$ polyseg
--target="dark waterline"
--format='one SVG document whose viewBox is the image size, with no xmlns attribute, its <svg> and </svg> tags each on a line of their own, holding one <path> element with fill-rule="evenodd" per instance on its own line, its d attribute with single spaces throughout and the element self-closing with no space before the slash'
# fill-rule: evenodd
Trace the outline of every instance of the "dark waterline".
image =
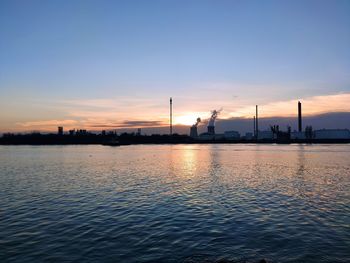
<svg viewBox="0 0 350 263">
<path fill-rule="evenodd" d="M 274 262 L 350 262 L 350 145 L 222 145 L 143 145 L 123 147 L 83 146 L 0 146 L 0 256 L 1 262 L 157 262 L 192 262 L 215 261 L 221 259 L 254 262 L 264 258 Z"/>
</svg>

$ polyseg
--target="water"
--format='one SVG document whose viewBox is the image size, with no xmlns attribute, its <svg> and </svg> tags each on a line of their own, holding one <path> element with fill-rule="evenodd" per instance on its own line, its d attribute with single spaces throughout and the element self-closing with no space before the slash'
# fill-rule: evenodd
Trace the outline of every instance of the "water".
<svg viewBox="0 0 350 263">
<path fill-rule="evenodd" d="M 263 258 L 276 262 L 350 262 L 350 145 L 160 145 L 120 147 L 90 146 L 0 146 L 0 262 L 9 262 L 193 262 L 216 261 L 222 259 L 255 262 Z"/>
</svg>

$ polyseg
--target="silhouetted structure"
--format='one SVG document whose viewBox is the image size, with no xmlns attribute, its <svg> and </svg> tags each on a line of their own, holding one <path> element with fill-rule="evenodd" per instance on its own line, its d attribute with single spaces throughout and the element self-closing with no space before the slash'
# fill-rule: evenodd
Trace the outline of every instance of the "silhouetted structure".
<svg viewBox="0 0 350 263">
<path fill-rule="evenodd" d="M 189 137 L 191 136 L 174 134 L 172 136 L 155 134 L 151 135 L 139 135 L 136 133 L 124 133 L 117 135 L 115 131 L 106 132 L 105 135 L 92 133 L 85 130 L 79 131 L 74 134 L 68 134 L 58 135 L 57 133 L 53 134 L 42 134 L 38 133 L 24 134 L 19 134 L 5 133 L 0 139 L 0 145 L 59 145 L 82 144 L 95 144 L 110 145 L 110 142 L 117 141 L 119 145 L 142 144 L 182 144 L 203 143 L 207 144 L 220 143 L 251 143 L 252 141 L 246 138 L 240 136 L 238 132 L 232 131 L 228 131 L 223 134 L 219 134 L 211 135 L 207 133 L 201 135 L 196 138 Z M 290 139 L 290 126 L 287 132 L 278 131 L 276 137 L 271 130 L 259 132 L 259 137 L 256 143 L 350 143 L 350 131 L 345 129 L 343 130 L 320 130 L 313 132 L 311 127 L 306 127 L 306 135 L 307 139 Z M 316 133 L 319 138 L 314 137 Z M 279 130 L 276 127 L 274 129 Z"/>
<path fill-rule="evenodd" d="M 199 119 L 198 117 L 196 123 L 191 126 L 190 131 L 190 137 L 195 138 L 199 137 L 198 136 L 198 128 L 197 130 L 198 125 L 201 121 L 200 117 Z"/>
<path fill-rule="evenodd" d="M 258 138 L 259 129 L 258 128 L 258 105 L 256 105 L 256 117 L 255 118 L 256 122 L 255 126 L 256 130 L 256 137 Z"/>
<path fill-rule="evenodd" d="M 350 131 L 347 129 L 321 129 L 319 130 L 315 130 L 313 133 L 315 139 L 350 139 Z"/>
<path fill-rule="evenodd" d="M 274 140 L 279 143 L 288 143 L 290 142 L 291 134 L 291 127 L 289 126 L 287 126 L 287 132 L 281 131 L 280 132 L 279 125 L 272 125 L 274 126 L 270 126 L 270 128 L 273 134 L 273 140 Z"/>
<path fill-rule="evenodd" d="M 215 132 L 215 126 L 209 126 L 207 127 L 207 131 L 209 134 L 213 134 L 214 136 Z"/>
<path fill-rule="evenodd" d="M 83 136 L 88 134 L 86 133 L 88 133 L 86 129 L 80 129 L 76 131 L 76 135 L 79 136 Z"/>
<path fill-rule="evenodd" d="M 58 135 L 63 135 L 63 128 L 64 127 L 60 126 L 58 128 Z"/>
<path fill-rule="evenodd" d="M 309 140 L 313 139 L 314 135 L 313 137 L 313 130 L 312 126 L 306 126 L 305 131 L 305 136 L 307 140 Z"/>
<path fill-rule="evenodd" d="M 172 129 L 172 97 L 170 97 L 170 134 L 171 136 L 173 132 Z"/>
<path fill-rule="evenodd" d="M 287 131 L 280 131 L 278 125 L 271 126 L 271 130 L 265 130 L 259 131 L 258 120 L 258 105 L 256 105 L 256 114 L 253 118 L 254 122 L 254 134 L 248 133 L 242 137 L 239 132 L 231 130 L 220 134 L 215 134 L 215 122 L 221 110 L 213 110 L 207 126 L 208 132 L 203 133 L 198 136 L 198 132 L 197 128 L 201 120 L 199 117 L 190 129 L 190 136 L 186 135 L 173 134 L 172 125 L 172 99 L 170 96 L 170 134 L 166 135 L 155 134 L 151 135 L 141 135 L 141 128 L 137 129 L 137 132 L 129 133 L 125 133 L 118 135 L 116 131 L 108 131 L 103 130 L 100 134 L 90 132 L 85 129 L 70 130 L 65 134 L 62 126 L 58 127 L 58 133 L 42 134 L 38 132 L 34 132 L 30 134 L 22 134 L 4 133 L 0 140 L 0 145 L 49 145 L 88 144 L 94 144 L 111 145 L 111 142 L 117 142 L 117 145 L 142 144 L 175 144 L 180 143 L 184 144 L 201 143 L 209 144 L 218 143 L 249 143 L 253 142 L 260 143 L 350 143 L 350 131 L 347 129 L 323 129 L 314 131 L 311 126 L 306 126 L 305 132 L 302 132 L 302 119 L 301 104 L 299 100 L 298 105 L 298 131 L 292 131 L 289 125 Z"/>
<path fill-rule="evenodd" d="M 302 132 L 302 112 L 301 103 L 299 100 L 298 105 L 298 131 L 301 132 Z"/>
<path fill-rule="evenodd" d="M 270 128 L 273 134 L 273 137 L 274 139 L 277 138 L 277 134 L 279 133 L 279 125 L 272 125 L 274 126 L 270 126 Z"/>
<path fill-rule="evenodd" d="M 255 138 L 256 136 L 256 118 L 254 115 L 253 122 L 254 122 L 253 127 L 253 134 Z"/>
<path fill-rule="evenodd" d="M 221 111 L 221 109 L 219 110 L 214 110 L 211 112 L 211 116 L 208 124 L 207 129 L 208 134 L 215 135 L 215 121 L 218 116 L 218 115 Z"/>
</svg>

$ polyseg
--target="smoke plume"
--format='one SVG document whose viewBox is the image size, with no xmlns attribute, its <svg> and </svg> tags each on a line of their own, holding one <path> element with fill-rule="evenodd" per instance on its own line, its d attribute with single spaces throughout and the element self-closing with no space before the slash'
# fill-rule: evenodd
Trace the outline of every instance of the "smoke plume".
<svg viewBox="0 0 350 263">
<path fill-rule="evenodd" d="M 222 108 L 218 110 L 213 110 L 211 113 L 211 115 L 208 126 L 215 126 L 215 121 L 219 114 L 222 110 Z"/>
<path fill-rule="evenodd" d="M 201 118 L 198 117 L 195 124 L 193 124 L 193 127 L 197 127 L 201 121 Z"/>
</svg>

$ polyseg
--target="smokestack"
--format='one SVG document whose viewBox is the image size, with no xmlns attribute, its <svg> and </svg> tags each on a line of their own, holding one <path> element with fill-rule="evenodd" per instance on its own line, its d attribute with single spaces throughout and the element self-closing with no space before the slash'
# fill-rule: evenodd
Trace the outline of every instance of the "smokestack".
<svg viewBox="0 0 350 263">
<path fill-rule="evenodd" d="M 301 103 L 302 102 L 298 101 L 298 131 L 301 132 L 302 132 L 302 114 Z"/>
<path fill-rule="evenodd" d="M 253 132 L 255 138 L 256 135 L 256 119 L 255 115 L 253 119 L 254 121 L 254 129 Z"/>
<path fill-rule="evenodd" d="M 198 136 L 198 132 L 197 128 L 198 124 L 202 121 L 201 120 L 198 116 L 196 123 L 191 126 L 190 131 L 190 137 L 195 138 L 199 137 Z"/>
<path fill-rule="evenodd" d="M 215 110 L 214 110 L 210 113 L 212 113 L 211 117 L 209 121 L 207 129 L 208 129 L 208 133 L 213 134 L 215 134 L 215 121 L 218 115 L 221 111 L 222 109 L 218 110 L 219 111 Z"/>
<path fill-rule="evenodd" d="M 258 124 L 258 105 L 256 105 L 256 126 L 255 124 L 256 131 L 256 135 L 258 138 L 258 131 L 259 133 Z"/>
<path fill-rule="evenodd" d="M 172 97 L 170 97 L 170 136 L 172 136 Z"/>
</svg>

